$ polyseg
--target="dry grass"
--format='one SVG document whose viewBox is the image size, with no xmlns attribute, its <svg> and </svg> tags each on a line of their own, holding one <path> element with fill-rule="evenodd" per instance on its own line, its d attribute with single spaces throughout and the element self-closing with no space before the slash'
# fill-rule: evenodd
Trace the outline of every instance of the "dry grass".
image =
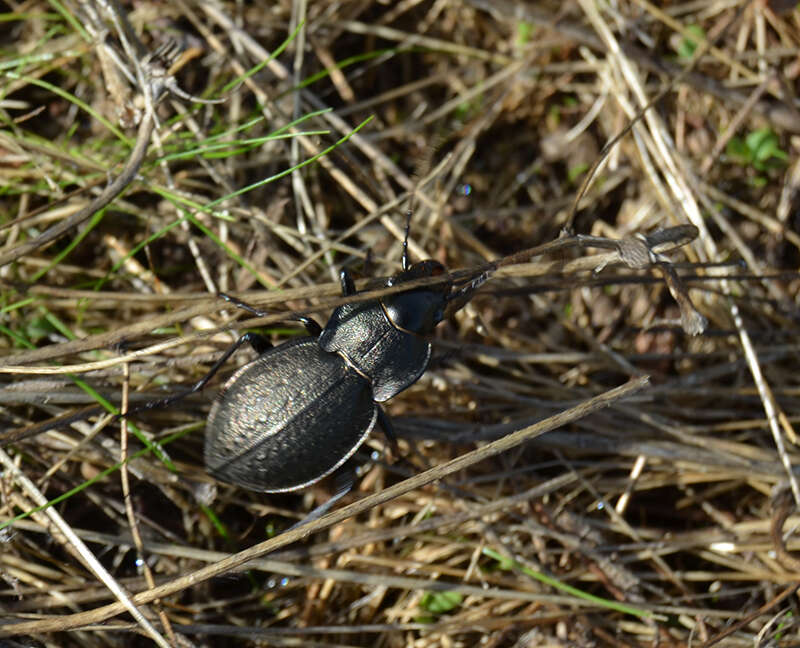
<svg viewBox="0 0 800 648">
<path fill-rule="evenodd" d="M 0 646 L 139 646 L 292 646 L 800 646 L 797 588 L 800 566 L 785 550 L 800 550 L 791 493 L 800 498 L 790 470 L 798 456 L 798 194 L 800 13 L 783 2 L 607 3 L 452 0 L 395 2 L 124 3 L 143 50 L 125 52 L 105 3 L 5 2 L 0 63 L 0 290 L 0 625 Z M 502 268 L 469 304 L 437 328 L 435 349 L 442 361 L 386 406 L 417 475 L 411 482 L 405 463 L 379 459 L 316 534 L 277 534 L 331 494 L 326 482 L 304 494 L 263 495 L 215 482 L 203 472 L 203 422 L 220 381 L 254 354 L 240 351 L 206 390 L 174 406 L 133 415 L 128 426 L 98 415 L 24 438 L 8 437 L 105 399 L 134 406 L 197 381 L 244 327 L 261 326 L 213 296 L 227 290 L 276 314 L 268 331 L 277 343 L 295 332 L 285 319 L 305 311 L 323 322 L 338 294 L 337 271 L 344 265 L 382 277 L 398 271 L 408 193 L 416 185 L 410 251 L 460 270 L 555 239 L 568 222 L 578 186 L 604 145 L 660 93 L 660 100 L 609 153 L 574 218 L 576 232 L 613 238 L 691 223 L 700 237 L 669 256 L 708 325 L 700 337 L 683 333 L 680 310 L 656 267 L 637 271 L 615 262 L 596 273 L 600 250 L 570 248 Z M 472 463 L 470 451 L 575 406 L 646 373 L 652 381 L 636 394 L 488 459 Z M 184 92 L 225 101 L 204 105 L 169 93 L 152 111 L 146 86 L 122 78 L 110 55 L 151 79 L 144 57 L 173 38 L 184 54 L 161 62 Z M 358 133 L 293 174 L 254 186 L 327 150 L 371 117 Z M 465 455 L 462 466 L 450 475 L 424 471 Z M 368 446 L 381 450 L 384 438 L 376 432 Z"/>
</svg>

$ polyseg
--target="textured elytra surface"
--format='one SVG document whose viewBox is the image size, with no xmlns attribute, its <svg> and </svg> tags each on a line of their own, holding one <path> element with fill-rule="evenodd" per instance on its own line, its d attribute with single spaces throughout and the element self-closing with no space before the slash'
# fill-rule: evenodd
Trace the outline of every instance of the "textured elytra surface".
<svg viewBox="0 0 800 648">
<path fill-rule="evenodd" d="M 289 491 L 301 488 L 332 472 L 354 453 L 375 425 L 377 413 L 369 383 L 345 363 L 341 356 L 323 351 L 314 338 L 303 338 L 276 347 L 240 369 L 229 379 L 210 412 L 206 433 L 205 462 L 210 473 L 221 480 L 253 490 L 267 492 Z"/>
</svg>

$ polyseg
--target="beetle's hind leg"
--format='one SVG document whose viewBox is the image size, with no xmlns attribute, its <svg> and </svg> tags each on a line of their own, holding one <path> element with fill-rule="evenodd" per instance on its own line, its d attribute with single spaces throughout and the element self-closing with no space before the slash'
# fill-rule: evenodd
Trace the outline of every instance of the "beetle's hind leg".
<svg viewBox="0 0 800 648">
<path fill-rule="evenodd" d="M 260 317 L 267 317 L 275 314 L 256 308 L 237 298 L 225 293 L 218 293 L 218 296 L 229 303 L 254 315 Z M 322 333 L 322 327 L 314 319 L 306 316 L 297 315 L 285 318 L 290 321 L 297 321 L 302 324 L 311 337 L 317 337 Z"/>
<path fill-rule="evenodd" d="M 289 528 L 293 529 L 306 524 L 320 517 L 329 511 L 335 504 L 352 490 L 359 473 L 359 468 L 355 459 L 351 457 L 337 470 L 333 473 L 332 478 L 336 489 L 334 494 L 326 501 L 315 508 L 299 521 Z M 381 406 L 376 404 L 378 421 L 395 456 L 400 457 L 400 452 L 393 426 L 390 419 Z"/>
<path fill-rule="evenodd" d="M 354 462 L 351 460 L 345 463 L 333 476 L 334 484 L 336 488 L 335 492 L 327 501 L 313 509 L 303 518 L 291 526 L 288 530 L 294 529 L 304 525 L 320 517 L 326 513 L 341 499 L 351 491 L 355 483 L 357 473 Z"/>
<path fill-rule="evenodd" d="M 389 444 L 395 459 L 394 465 L 399 466 L 404 466 L 409 474 L 415 474 L 426 469 L 431 466 L 425 466 L 426 462 L 424 458 L 418 453 L 413 444 L 409 444 L 410 450 L 410 454 L 403 454 L 399 447 L 394 427 L 390 417 L 386 414 L 382 407 L 378 405 L 378 424 L 380 425 Z M 426 467 L 421 468 L 412 461 L 411 456 L 414 456 L 422 460 L 422 465 Z"/>
<path fill-rule="evenodd" d="M 355 460 L 351 458 L 333 474 L 332 478 L 336 489 L 334 494 L 326 501 L 315 508 L 299 521 L 292 525 L 289 530 L 305 525 L 327 513 L 334 505 L 352 490 L 358 475 L 358 468 Z M 401 456 L 393 425 L 389 417 L 378 404 L 378 421 L 394 454 L 398 457 L 400 462 L 408 465 L 413 470 L 417 469 L 407 458 Z"/>
<path fill-rule="evenodd" d="M 272 346 L 268 339 L 256 333 L 248 332 L 239 337 L 223 354 L 203 377 L 186 391 L 161 399 L 148 402 L 127 412 L 125 416 L 156 408 L 166 407 L 192 394 L 202 390 L 231 356 L 245 343 L 250 344 L 257 352 L 262 353 Z"/>
</svg>

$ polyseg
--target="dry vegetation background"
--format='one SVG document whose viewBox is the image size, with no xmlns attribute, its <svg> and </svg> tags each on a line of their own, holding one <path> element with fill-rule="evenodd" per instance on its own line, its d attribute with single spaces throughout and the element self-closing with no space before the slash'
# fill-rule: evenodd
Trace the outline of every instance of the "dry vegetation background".
<svg viewBox="0 0 800 648">
<path fill-rule="evenodd" d="M 645 0 L 541 2 L 498 0 L 251 2 L 207 1 L 61 2 L 5 1 L 0 23 L 0 593 L 0 646 L 431 646 L 799 646 L 797 537 L 793 502 L 800 494 L 791 473 L 798 456 L 798 247 L 800 13 L 791 2 L 704 1 L 649 3 Z M 343 265 L 373 277 L 397 273 L 409 192 L 418 180 L 410 239 L 412 258 L 431 257 L 460 270 L 557 238 L 589 165 L 646 103 L 663 92 L 661 99 L 611 151 L 579 207 L 575 231 L 613 239 L 693 223 L 700 236 L 669 256 L 708 325 L 699 337 L 682 332 L 679 308 L 658 271 L 590 260 L 578 271 L 568 264 L 599 251 L 572 248 L 504 268 L 436 332 L 436 363 L 420 381 L 388 404 L 404 451 L 424 477 L 408 491 L 406 464 L 381 456 L 343 503 L 353 503 L 399 483 L 401 495 L 352 516 L 324 518 L 312 536 L 276 535 L 331 494 L 325 483 L 305 494 L 261 495 L 213 481 L 202 469 L 203 424 L 220 381 L 254 353 L 237 353 L 206 390 L 172 407 L 133 415 L 129 425 L 97 415 L 34 435 L 39 424 L 98 402 L 145 402 L 197 381 L 243 329 L 260 327 L 277 342 L 297 333 L 286 317 L 301 310 L 324 322 L 338 294 L 337 272 Z M 436 481 L 425 471 L 647 373 L 651 383 L 636 395 Z M 213 297 L 228 290 L 276 314 L 267 325 Z M 331 147 L 369 118 L 358 133 L 296 172 L 262 183 Z M 147 98 L 159 70 L 165 93 L 150 120 Z M 119 602 L 139 592 L 136 622 Z M 252 547 L 260 560 L 241 569 L 241 551 Z M 131 23 L 128 52 L 119 36 L 125 14 Z M 381 451 L 385 441 L 377 430 L 368 446 Z M 178 91 L 222 103 L 198 103 Z"/>
</svg>

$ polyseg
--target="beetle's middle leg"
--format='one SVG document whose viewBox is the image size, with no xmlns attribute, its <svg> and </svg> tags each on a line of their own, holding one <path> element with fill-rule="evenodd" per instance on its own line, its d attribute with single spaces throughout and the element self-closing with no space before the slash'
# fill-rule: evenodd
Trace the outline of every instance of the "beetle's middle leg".
<svg viewBox="0 0 800 648">
<path fill-rule="evenodd" d="M 260 353 L 272 346 L 268 339 L 256 333 L 248 332 L 239 337 L 223 354 L 214 364 L 206 374 L 206 375 L 185 391 L 165 398 L 148 402 L 127 412 L 125 416 L 156 408 L 168 406 L 192 394 L 202 390 L 231 356 L 245 343 L 249 344 Z"/>
<path fill-rule="evenodd" d="M 250 313 L 259 317 L 267 317 L 275 314 L 256 308 L 237 298 L 225 293 L 217 293 L 220 298 Z M 300 322 L 304 327 L 310 336 L 317 337 L 321 334 L 322 328 L 316 320 L 306 316 L 299 315 L 286 318 L 287 320 Z"/>
</svg>

